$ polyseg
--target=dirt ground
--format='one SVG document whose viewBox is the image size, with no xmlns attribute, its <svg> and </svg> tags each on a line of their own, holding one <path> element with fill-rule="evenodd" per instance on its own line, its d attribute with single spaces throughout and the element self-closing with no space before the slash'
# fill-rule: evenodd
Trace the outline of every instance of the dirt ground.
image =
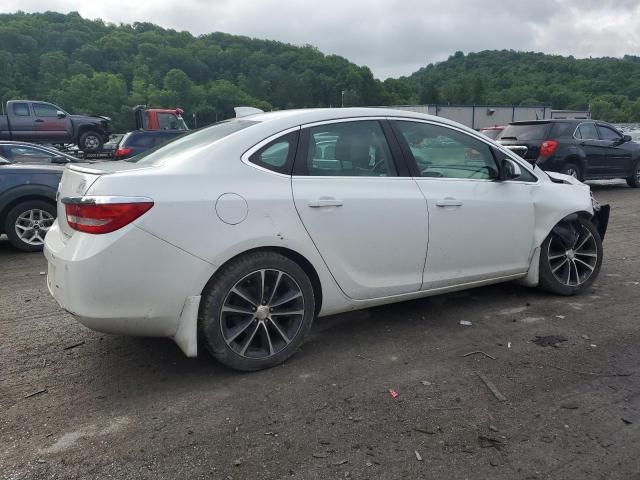
<svg viewBox="0 0 640 480">
<path fill-rule="evenodd" d="M 598 281 L 584 296 L 563 298 L 508 284 L 377 308 L 318 320 L 302 350 L 283 366 L 249 375 L 228 370 L 205 355 L 188 360 L 170 340 L 108 336 L 85 329 L 57 306 L 46 290 L 43 254 L 22 254 L 0 239 L 0 476 L 3 480 L 52 478 L 185 479 L 423 479 L 589 479 L 640 478 L 640 192 L 618 182 L 593 186 L 597 198 L 612 205 L 610 228 L 605 241 L 605 261 Z M 532 342 L 538 336 L 556 336 L 557 345 L 540 346 Z M 480 377 L 487 379 L 506 400 L 500 402 Z M 459 325 L 460 320 L 472 321 L 472 326 Z"/>
</svg>

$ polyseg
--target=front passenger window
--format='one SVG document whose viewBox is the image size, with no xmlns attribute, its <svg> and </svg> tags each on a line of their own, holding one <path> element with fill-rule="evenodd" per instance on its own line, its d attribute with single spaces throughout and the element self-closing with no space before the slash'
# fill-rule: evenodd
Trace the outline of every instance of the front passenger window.
<svg viewBox="0 0 640 480">
<path fill-rule="evenodd" d="M 405 140 L 422 177 L 473 179 L 498 179 L 499 171 L 489 145 L 465 133 L 446 127 L 425 123 L 402 121 L 397 121 L 398 128 Z"/>
</svg>

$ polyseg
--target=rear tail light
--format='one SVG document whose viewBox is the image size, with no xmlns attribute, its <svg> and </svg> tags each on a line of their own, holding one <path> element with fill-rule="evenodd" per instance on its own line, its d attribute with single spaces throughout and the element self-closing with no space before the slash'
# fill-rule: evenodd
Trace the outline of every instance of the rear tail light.
<svg viewBox="0 0 640 480">
<path fill-rule="evenodd" d="M 132 149 L 130 148 L 117 148 L 114 154 L 115 159 L 116 158 L 123 158 L 131 153 Z"/>
<path fill-rule="evenodd" d="M 554 140 L 545 140 L 541 145 L 539 155 L 547 157 L 547 156 L 551 156 L 554 152 L 558 144 L 558 142 Z"/>
<path fill-rule="evenodd" d="M 154 203 L 151 199 L 144 197 L 73 197 L 63 199 L 62 202 L 65 206 L 66 219 L 68 224 L 72 229 L 82 232 L 94 234 L 103 234 L 115 231 L 129 224 L 153 207 Z"/>
</svg>

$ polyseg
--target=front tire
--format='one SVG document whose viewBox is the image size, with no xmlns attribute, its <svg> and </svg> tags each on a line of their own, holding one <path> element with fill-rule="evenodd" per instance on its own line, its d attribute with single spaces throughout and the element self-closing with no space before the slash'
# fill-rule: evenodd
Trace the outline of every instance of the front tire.
<svg viewBox="0 0 640 480">
<path fill-rule="evenodd" d="M 563 222 L 555 227 L 542 244 L 540 256 L 540 278 L 539 285 L 542 289 L 556 294 L 568 296 L 580 293 L 592 285 L 599 273 L 603 257 L 603 248 L 600 236 L 596 228 L 588 219 L 579 218 L 572 222 Z"/>
<path fill-rule="evenodd" d="M 300 266 L 289 258 L 275 252 L 263 251 L 247 254 L 234 260 L 223 268 L 205 288 L 199 313 L 199 325 L 201 336 L 209 352 L 220 362 L 236 370 L 249 371 L 261 370 L 280 364 L 293 355 L 303 342 L 312 324 L 315 314 L 315 297 L 313 287 L 308 276 Z"/>
<path fill-rule="evenodd" d="M 633 170 L 632 175 L 626 179 L 627 182 L 630 187 L 635 188 L 640 188 L 640 160 L 638 160 L 635 164 Z"/>
<path fill-rule="evenodd" d="M 87 131 L 82 134 L 79 139 L 79 145 L 80 149 L 86 152 L 95 152 L 101 150 L 103 146 L 103 140 L 102 136 L 98 133 L 94 131 Z"/>
<path fill-rule="evenodd" d="M 40 200 L 30 200 L 19 204 L 12 208 L 8 213 L 5 222 L 4 230 L 11 244 L 20 250 L 28 252 L 39 251 L 43 249 L 45 235 L 54 222 L 56 215 L 56 207 L 50 203 Z"/>
</svg>

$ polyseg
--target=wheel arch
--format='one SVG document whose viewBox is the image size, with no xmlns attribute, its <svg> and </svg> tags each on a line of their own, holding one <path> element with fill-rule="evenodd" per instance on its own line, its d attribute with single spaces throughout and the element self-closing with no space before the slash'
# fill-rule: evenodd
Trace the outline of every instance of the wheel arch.
<svg viewBox="0 0 640 480">
<path fill-rule="evenodd" d="M 314 291 L 315 299 L 315 315 L 318 315 L 321 309 L 323 298 L 322 284 L 320 278 L 316 269 L 310 261 L 303 255 L 289 248 L 278 246 L 266 246 L 262 247 L 258 247 L 246 250 L 235 255 L 227 260 L 219 266 L 203 288 L 201 294 L 205 291 L 210 284 L 214 281 L 226 265 L 245 255 L 257 252 L 273 252 L 278 253 L 290 259 L 299 265 L 309 277 Z"/>
<path fill-rule="evenodd" d="M 7 214 L 17 205 L 28 201 L 38 200 L 47 202 L 55 208 L 56 207 L 55 194 L 53 194 L 53 199 L 47 190 L 33 189 L 24 190 L 20 189 L 12 194 L 0 199 L 0 231 L 4 230 L 4 225 Z"/>
<path fill-rule="evenodd" d="M 572 153 L 564 159 L 564 165 L 573 164 L 577 166 L 580 170 L 581 176 L 584 177 L 586 169 L 586 156 L 578 153 Z"/>
</svg>

